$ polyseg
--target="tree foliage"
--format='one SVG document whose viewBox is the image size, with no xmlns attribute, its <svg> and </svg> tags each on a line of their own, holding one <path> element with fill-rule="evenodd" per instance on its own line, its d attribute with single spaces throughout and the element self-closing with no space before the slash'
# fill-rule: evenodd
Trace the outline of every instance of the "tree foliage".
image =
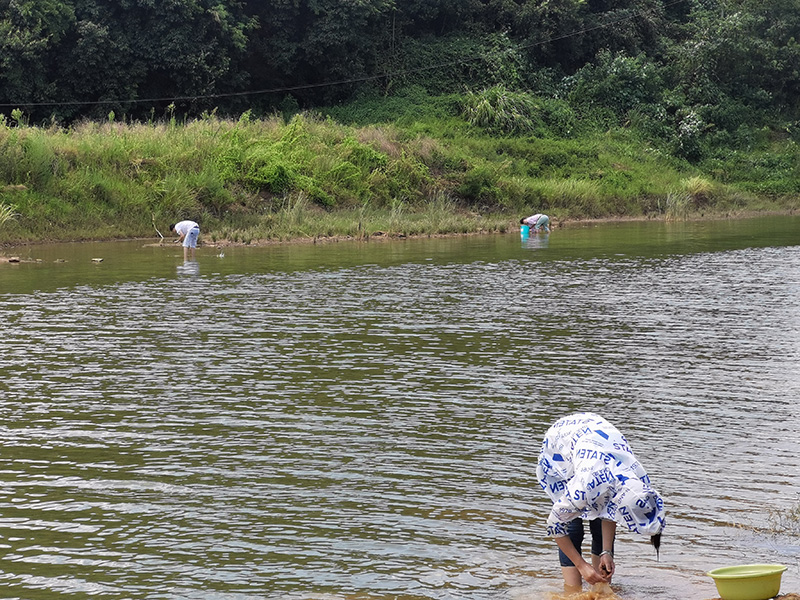
<svg viewBox="0 0 800 600">
<path fill-rule="evenodd" d="M 676 149 L 721 132 L 744 140 L 746 131 L 776 119 L 799 120 L 800 66 L 800 11 L 796 0 L 355 0 L 0 0 L 0 114 L 20 107 L 32 122 L 73 122 L 82 118 L 146 119 L 165 114 L 195 116 L 214 110 L 230 115 L 279 111 L 288 119 L 297 110 L 341 103 L 366 94 L 390 95 L 413 86 L 433 94 L 496 91 L 525 94 L 566 101 L 584 116 L 645 123 L 647 131 L 669 139 Z"/>
</svg>

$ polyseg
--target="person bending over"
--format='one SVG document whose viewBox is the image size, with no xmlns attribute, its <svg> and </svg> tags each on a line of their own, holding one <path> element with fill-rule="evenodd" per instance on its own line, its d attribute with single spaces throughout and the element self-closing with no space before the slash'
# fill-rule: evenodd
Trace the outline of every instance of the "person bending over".
<svg viewBox="0 0 800 600">
<path fill-rule="evenodd" d="M 583 580 L 590 584 L 610 582 L 615 570 L 614 545 L 617 524 L 634 533 L 649 536 L 652 544 L 658 552 L 665 521 L 664 501 L 651 485 L 648 475 L 633 453 L 624 436 L 612 425 L 599 415 L 586 412 L 563 417 L 551 425 L 543 440 L 537 466 L 537 477 L 540 485 L 554 503 L 547 521 L 547 534 L 556 540 L 566 590 L 573 591 L 581 589 Z M 589 523 L 592 540 L 590 563 L 583 558 L 581 547 L 586 519 Z"/>
<path fill-rule="evenodd" d="M 194 260 L 198 237 L 200 232 L 199 226 L 196 222 L 189 220 L 186 220 L 170 225 L 170 230 L 179 235 L 178 241 L 181 242 L 184 248 L 184 260 L 188 260 L 189 254 L 191 251 L 191 259 Z"/>
<path fill-rule="evenodd" d="M 520 220 L 520 224 L 529 226 L 534 233 L 538 233 L 541 229 L 548 233 L 551 231 L 549 226 L 550 220 L 548 216 L 544 214 L 536 214 L 529 217 L 524 218 Z"/>
</svg>

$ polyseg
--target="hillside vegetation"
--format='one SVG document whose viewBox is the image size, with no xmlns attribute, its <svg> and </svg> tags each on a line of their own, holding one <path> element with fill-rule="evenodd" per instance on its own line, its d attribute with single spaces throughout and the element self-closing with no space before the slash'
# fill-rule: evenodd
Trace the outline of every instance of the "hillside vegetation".
<svg viewBox="0 0 800 600">
<path fill-rule="evenodd" d="M 206 240 L 244 242 L 337 236 L 405 235 L 507 230 L 525 213 L 544 211 L 561 223 L 571 219 L 621 217 L 675 219 L 797 209 L 800 192 L 800 69 L 800 15 L 796 0 L 580 0 L 507 2 L 503 0 L 368 0 L 347 4 L 332 0 L 273 1 L 193 0 L 159 3 L 142 0 L 121 3 L 113 10 L 98 0 L 19 0 L 0 7 L 0 242 L 154 236 L 182 217 L 200 221 Z"/>
<path fill-rule="evenodd" d="M 407 100 L 392 119 L 370 124 L 346 124 L 322 113 L 255 119 L 246 114 L 237 120 L 208 117 L 179 123 L 173 119 L 150 123 L 85 122 L 66 129 L 0 124 L 0 213 L 11 217 L 0 230 L 0 240 L 7 242 L 153 237 L 181 218 L 194 218 L 202 224 L 206 241 L 251 242 L 329 236 L 415 235 L 507 230 L 525 213 L 548 212 L 557 223 L 572 219 L 615 217 L 684 218 L 695 216 L 735 216 L 745 212 L 798 209 L 798 148 L 791 139 L 766 131 L 755 136 L 750 150 L 717 152 L 695 165 L 648 141 L 639 129 L 624 126 L 600 127 L 582 122 L 565 106 L 531 96 L 516 96 L 515 101 L 529 103 L 510 117 L 501 113 L 512 109 L 498 104 L 505 92 L 496 88 L 480 94 Z M 350 114 L 379 108 L 381 101 L 346 107 Z M 522 131 L 506 133 L 507 123 L 527 122 Z M 432 116 L 409 117 L 423 106 Z"/>
</svg>

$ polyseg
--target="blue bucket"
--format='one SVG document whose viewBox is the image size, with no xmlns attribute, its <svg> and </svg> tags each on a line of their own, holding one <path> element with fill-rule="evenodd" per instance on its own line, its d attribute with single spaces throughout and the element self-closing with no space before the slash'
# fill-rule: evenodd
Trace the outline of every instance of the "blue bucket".
<svg viewBox="0 0 800 600">
<path fill-rule="evenodd" d="M 529 237 L 530 231 L 530 227 L 527 225 L 521 225 L 520 229 L 520 233 L 522 238 L 526 238 Z"/>
</svg>

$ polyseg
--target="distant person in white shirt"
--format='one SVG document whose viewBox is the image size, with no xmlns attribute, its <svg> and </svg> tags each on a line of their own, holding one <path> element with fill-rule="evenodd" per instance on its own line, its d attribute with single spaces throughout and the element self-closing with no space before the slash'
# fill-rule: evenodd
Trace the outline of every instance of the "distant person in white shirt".
<svg viewBox="0 0 800 600">
<path fill-rule="evenodd" d="M 533 233 L 537 233 L 543 229 L 545 233 L 550 233 L 550 228 L 549 226 L 550 220 L 548 216 L 544 214 L 536 214 L 520 220 L 520 225 L 528 225 L 531 229 Z"/>
<path fill-rule="evenodd" d="M 190 250 L 191 248 L 191 259 L 195 260 L 195 251 L 200 230 L 198 223 L 190 220 L 186 220 L 170 225 L 170 230 L 179 235 L 178 241 L 181 242 L 184 248 L 184 260 L 188 260 Z"/>
</svg>

